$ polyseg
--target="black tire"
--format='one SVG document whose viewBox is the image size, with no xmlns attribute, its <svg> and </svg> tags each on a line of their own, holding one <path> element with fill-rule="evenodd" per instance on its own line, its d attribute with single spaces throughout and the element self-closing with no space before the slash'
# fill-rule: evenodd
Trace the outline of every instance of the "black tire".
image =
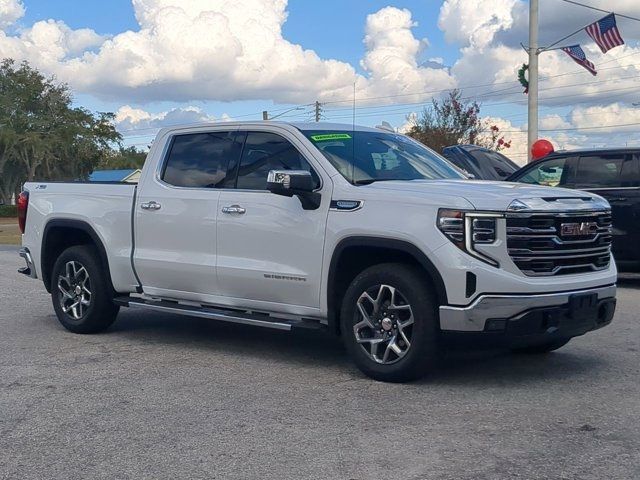
<svg viewBox="0 0 640 480">
<path fill-rule="evenodd" d="M 522 347 L 512 349 L 513 353 L 524 354 L 542 354 L 549 353 L 558 349 L 566 345 L 572 339 L 568 338 L 563 338 L 541 344 Z"/>
<path fill-rule="evenodd" d="M 419 269 L 409 265 L 389 263 L 374 266 L 365 270 L 354 279 L 345 293 L 340 314 L 341 329 L 343 340 L 350 355 L 357 367 L 366 375 L 377 380 L 391 382 L 404 382 L 421 378 L 436 366 L 439 356 L 439 325 L 437 304 L 433 290 Z M 366 297 L 362 298 L 365 292 L 383 292 L 375 299 L 385 296 L 383 289 L 378 289 L 382 284 L 396 289 L 399 304 L 406 308 L 405 303 L 410 306 L 409 313 L 395 309 L 389 305 L 379 308 L 377 313 L 366 311 L 372 315 L 367 318 L 376 318 L 375 329 L 371 329 L 368 323 L 359 330 L 360 340 L 364 342 L 365 348 L 357 340 L 355 330 L 365 321 L 358 305 L 359 298 L 367 310 L 369 302 L 374 309 L 376 302 L 370 302 Z M 393 341 L 398 348 L 407 346 L 398 330 L 401 323 L 409 323 L 407 317 L 411 312 L 413 317 L 413 325 L 404 327 L 405 339 L 410 334 L 409 345 L 401 356 L 393 351 L 389 352 L 389 358 L 392 363 L 379 363 L 374 359 L 382 360 L 379 355 L 372 355 L 373 346 L 368 339 L 376 340 L 378 336 L 396 334 Z M 382 342 L 376 348 L 376 354 L 383 347 L 386 353 L 388 343 Z M 376 327 L 384 327 L 392 328 L 388 332 Z M 392 315 L 396 320 L 388 319 Z M 389 327 L 392 322 L 396 327 Z M 391 295 L 390 288 L 387 295 Z"/>
<path fill-rule="evenodd" d="M 97 333 L 106 330 L 115 320 L 120 308 L 113 303 L 113 291 L 105 270 L 102 266 L 97 250 L 93 246 L 83 245 L 68 248 L 59 256 L 54 265 L 51 277 L 51 293 L 53 305 L 59 321 L 68 330 L 74 333 L 83 334 Z M 86 280 L 82 271 L 80 267 L 84 268 L 88 276 Z M 65 311 L 81 300 L 79 306 Z M 71 299 L 68 293 L 78 295 Z M 78 271 L 77 275 L 72 274 L 74 269 Z M 70 271 L 66 269 L 70 263 Z M 67 295 L 63 294 L 62 290 L 66 291 Z M 71 279 L 70 284 L 66 279 Z"/>
</svg>

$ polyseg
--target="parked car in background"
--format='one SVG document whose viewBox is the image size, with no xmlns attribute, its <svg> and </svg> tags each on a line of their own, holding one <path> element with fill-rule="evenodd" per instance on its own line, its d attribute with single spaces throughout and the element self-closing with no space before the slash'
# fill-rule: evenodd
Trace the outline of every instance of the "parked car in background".
<svg viewBox="0 0 640 480">
<path fill-rule="evenodd" d="M 620 149 L 568 151 L 556 152 L 526 166 L 511 176 L 508 180 L 530 184 L 579 189 L 598 194 L 607 199 L 612 206 L 613 232 L 613 253 L 618 266 L 626 270 L 640 270 L 640 148 L 632 149 Z"/>
<path fill-rule="evenodd" d="M 456 145 L 443 148 L 443 156 L 459 168 L 474 178 L 480 180 L 504 180 L 519 169 L 520 167 L 511 160 L 500 153 L 490 149 L 476 145 Z"/>
</svg>

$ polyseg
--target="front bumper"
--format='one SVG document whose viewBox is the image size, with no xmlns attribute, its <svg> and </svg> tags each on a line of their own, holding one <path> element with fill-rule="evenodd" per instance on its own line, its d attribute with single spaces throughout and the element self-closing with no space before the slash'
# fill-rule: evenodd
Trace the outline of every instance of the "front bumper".
<svg viewBox="0 0 640 480">
<path fill-rule="evenodd" d="M 445 306 L 440 307 L 440 326 L 443 333 L 485 333 L 493 336 L 500 335 L 515 341 L 522 340 L 523 344 L 547 338 L 551 335 L 556 336 L 573 337 L 604 326 L 611 322 L 615 309 L 616 285 L 609 285 L 602 287 L 547 294 L 515 295 L 481 295 L 471 304 L 465 307 Z"/>
<path fill-rule="evenodd" d="M 35 279 L 37 276 L 34 263 L 31 255 L 29 249 L 25 248 L 19 249 L 19 255 L 26 261 L 26 266 L 18 269 L 18 272 L 25 275 Z"/>
</svg>

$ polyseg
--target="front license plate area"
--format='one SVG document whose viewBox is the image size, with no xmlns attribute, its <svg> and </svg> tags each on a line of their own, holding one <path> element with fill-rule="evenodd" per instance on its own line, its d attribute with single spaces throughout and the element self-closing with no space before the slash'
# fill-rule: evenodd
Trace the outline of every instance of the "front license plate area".
<svg viewBox="0 0 640 480">
<path fill-rule="evenodd" d="M 591 317 L 597 314 L 598 296 L 596 292 L 591 294 L 576 294 L 571 296 L 569 300 L 569 316 L 574 319 L 581 320 Z"/>
</svg>

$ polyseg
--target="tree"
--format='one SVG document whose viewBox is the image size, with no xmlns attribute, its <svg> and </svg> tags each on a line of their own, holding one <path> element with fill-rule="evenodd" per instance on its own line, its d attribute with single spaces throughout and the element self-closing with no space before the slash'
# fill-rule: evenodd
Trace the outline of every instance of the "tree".
<svg viewBox="0 0 640 480">
<path fill-rule="evenodd" d="M 482 120 L 480 116 L 480 105 L 476 102 L 463 99 L 460 91 L 456 89 L 450 92 L 446 98 L 440 101 L 433 99 L 431 105 L 425 108 L 419 116 L 408 119 L 413 123 L 407 134 L 412 137 L 439 152 L 448 146 L 458 144 L 476 144 L 499 150 L 510 147 L 510 142 L 505 141 L 504 137 L 500 135 L 498 127 Z"/>
<path fill-rule="evenodd" d="M 121 146 L 119 151 L 113 151 L 105 160 L 101 167 L 105 169 L 141 169 L 147 156 L 146 152 L 138 150 L 134 145 L 126 148 Z"/>
<path fill-rule="evenodd" d="M 114 146 L 119 146 L 121 137 L 113 125 L 114 115 L 110 113 L 93 113 L 83 108 L 73 106 L 70 88 L 65 84 L 57 83 L 54 78 L 48 78 L 25 62 L 18 65 L 11 59 L 6 59 L 0 63 L 0 198 L 8 203 L 25 181 L 41 180 L 72 180 L 85 178 L 113 152 Z"/>
</svg>

